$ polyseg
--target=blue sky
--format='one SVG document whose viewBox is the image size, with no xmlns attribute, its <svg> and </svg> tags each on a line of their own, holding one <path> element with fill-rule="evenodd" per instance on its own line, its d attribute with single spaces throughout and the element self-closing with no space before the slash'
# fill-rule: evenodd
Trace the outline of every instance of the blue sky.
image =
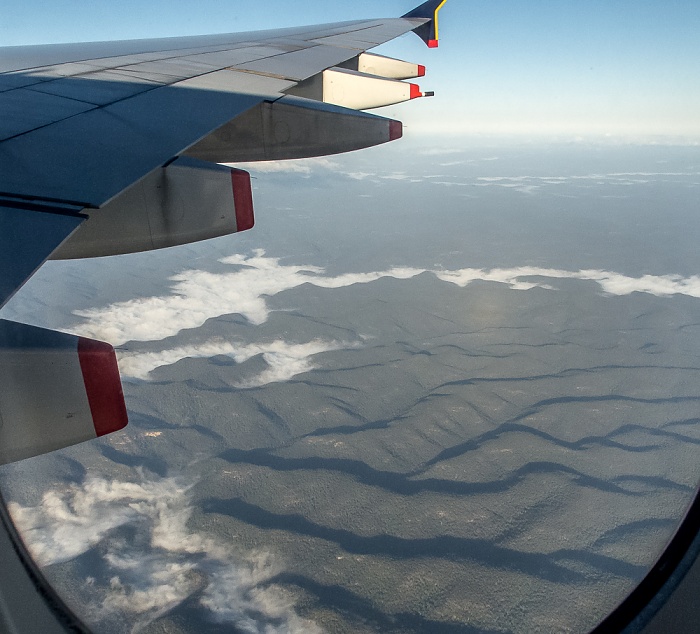
<svg viewBox="0 0 700 634">
<path fill-rule="evenodd" d="M 397 116 L 422 133 L 512 134 L 529 137 L 583 138 L 606 137 L 626 140 L 700 142 L 700 75 L 696 67 L 700 54 L 700 4 L 695 0 L 650 1 L 494 0 L 449 0 L 441 15 L 441 49 L 430 51 L 412 34 L 382 48 L 380 52 L 426 64 L 429 74 L 421 83 L 425 90 L 435 89 L 438 97 L 385 110 L 387 115 Z M 248 30 L 371 17 L 398 16 L 412 8 L 416 0 L 355 0 L 351 2 L 264 0 L 253 2 L 234 0 L 167 0 L 109 2 L 104 0 L 54 2 L 30 0 L 3 8 L 0 42 L 9 45 L 71 41 L 152 37 Z"/>
</svg>

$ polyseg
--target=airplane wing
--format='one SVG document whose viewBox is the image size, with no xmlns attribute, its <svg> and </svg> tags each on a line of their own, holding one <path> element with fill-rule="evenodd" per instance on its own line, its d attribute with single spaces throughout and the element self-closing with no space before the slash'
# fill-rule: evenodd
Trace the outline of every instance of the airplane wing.
<svg viewBox="0 0 700 634">
<path fill-rule="evenodd" d="M 166 247 L 249 229 L 255 223 L 249 174 L 220 163 L 320 156 L 367 147 L 400 138 L 401 123 L 363 111 L 420 97 L 421 89 L 409 80 L 425 75 L 425 67 L 365 52 L 412 30 L 431 47 L 437 46 L 437 13 L 446 0 L 429 0 L 401 18 L 358 21 L 258 32 L 162 39 L 0 48 L 0 253 L 0 308 L 48 258 L 94 257 Z M 114 352 L 110 345 L 0 319 L 0 465 L 102 435 L 123 428 L 128 421 Z"/>
</svg>

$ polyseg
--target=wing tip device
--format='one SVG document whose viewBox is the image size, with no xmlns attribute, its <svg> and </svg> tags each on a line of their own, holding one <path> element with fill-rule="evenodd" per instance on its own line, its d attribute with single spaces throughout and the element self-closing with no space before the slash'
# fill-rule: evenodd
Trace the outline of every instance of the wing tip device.
<svg viewBox="0 0 700 634">
<path fill-rule="evenodd" d="M 437 48 L 439 44 L 438 19 L 438 15 L 440 10 L 448 0 L 429 0 L 402 16 L 404 18 L 422 18 L 428 20 L 412 30 L 426 43 L 429 48 Z"/>
</svg>

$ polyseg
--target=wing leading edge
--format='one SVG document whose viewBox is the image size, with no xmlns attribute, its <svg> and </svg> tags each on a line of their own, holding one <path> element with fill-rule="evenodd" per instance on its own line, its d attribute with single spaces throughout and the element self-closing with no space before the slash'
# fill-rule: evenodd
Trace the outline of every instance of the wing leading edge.
<svg viewBox="0 0 700 634">
<path fill-rule="evenodd" d="M 437 13 L 444 3 L 430 0 L 401 18 L 348 22 L 253 33 L 66 45 L 0 48 L 0 256 L 0 309 L 47 258 L 88 257 L 160 248 L 248 229 L 254 224 L 249 174 L 216 163 L 310 157 L 349 151 L 395 140 L 402 136 L 402 123 L 362 111 L 423 96 L 414 79 L 425 75 L 425 67 L 365 52 L 412 30 L 432 46 L 437 39 Z M 36 455 L 122 428 L 127 421 L 114 350 L 106 344 L 0 320 L 0 463 Z"/>
</svg>

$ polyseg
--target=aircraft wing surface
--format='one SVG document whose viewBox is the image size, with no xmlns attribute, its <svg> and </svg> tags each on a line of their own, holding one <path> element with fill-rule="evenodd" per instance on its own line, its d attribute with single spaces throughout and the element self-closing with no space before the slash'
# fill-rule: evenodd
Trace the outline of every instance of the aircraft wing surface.
<svg viewBox="0 0 700 634">
<path fill-rule="evenodd" d="M 98 208 L 140 178 L 188 148 L 204 136 L 264 100 L 277 100 L 296 84 L 414 28 L 413 21 L 398 19 L 254 33 L 125 42 L 30 47 L 24 64 L 16 50 L 1 51 L 0 108 L 4 115 L 0 124 L 0 167 L 2 171 L 2 194 L 67 202 Z"/>
<path fill-rule="evenodd" d="M 367 147 L 401 137 L 401 123 L 363 111 L 423 96 L 417 85 L 406 81 L 424 75 L 425 67 L 365 52 L 412 30 L 433 47 L 437 40 L 437 12 L 445 1 L 430 0 L 401 18 L 367 20 L 256 32 L 160 39 L 0 48 L 0 308 L 48 258 L 92 257 L 160 248 L 249 229 L 254 225 L 249 174 L 220 163 L 318 156 Z M 95 342 L 0 320 L 0 464 L 117 430 L 127 424 L 121 389 L 113 350 Z"/>
</svg>

